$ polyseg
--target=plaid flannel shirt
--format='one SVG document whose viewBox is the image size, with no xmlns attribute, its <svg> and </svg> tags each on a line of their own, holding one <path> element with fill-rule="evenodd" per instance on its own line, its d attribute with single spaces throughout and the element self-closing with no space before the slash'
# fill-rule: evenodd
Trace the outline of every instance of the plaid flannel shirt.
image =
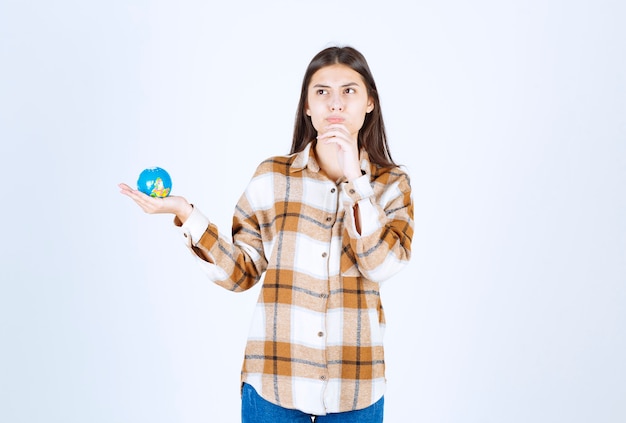
<svg viewBox="0 0 626 423">
<path fill-rule="evenodd" d="M 379 292 L 380 284 L 405 266 L 409 259 L 413 232 L 413 206 L 408 175 L 401 168 L 383 169 L 371 164 L 365 151 L 361 152 L 362 177 L 350 182 L 330 180 L 319 168 L 310 143 L 302 152 L 289 156 L 273 157 L 260 164 L 236 207 L 233 219 L 232 237 L 225 237 L 196 207 L 181 229 L 188 245 L 212 281 L 229 290 L 242 291 L 251 288 L 264 276 L 262 286 L 249 333 L 242 370 L 242 381 L 251 384 L 261 396 L 275 404 L 317 415 L 361 409 L 373 404 L 383 396 L 386 384 L 384 372 L 383 339 L 385 320 Z M 356 204 L 359 212 L 358 232 L 354 215 Z"/>
</svg>

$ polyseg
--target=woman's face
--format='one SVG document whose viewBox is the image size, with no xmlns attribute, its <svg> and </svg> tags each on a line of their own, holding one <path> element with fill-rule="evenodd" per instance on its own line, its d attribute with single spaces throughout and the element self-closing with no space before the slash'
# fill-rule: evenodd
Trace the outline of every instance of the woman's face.
<svg viewBox="0 0 626 423">
<path fill-rule="evenodd" d="M 306 114 L 311 117 L 312 125 L 319 134 L 323 134 L 329 125 L 343 125 L 355 139 L 363 124 L 366 114 L 373 110 L 375 102 L 369 97 L 364 81 L 360 74 L 349 67 L 341 64 L 334 64 L 320 69 L 314 73 L 308 86 L 306 110 Z"/>
</svg>

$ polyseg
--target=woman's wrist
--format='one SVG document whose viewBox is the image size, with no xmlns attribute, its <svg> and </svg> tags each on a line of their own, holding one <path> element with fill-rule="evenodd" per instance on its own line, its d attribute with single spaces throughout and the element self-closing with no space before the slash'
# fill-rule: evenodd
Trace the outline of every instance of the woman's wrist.
<svg viewBox="0 0 626 423">
<path fill-rule="evenodd" d="M 181 223 L 185 223 L 185 222 L 189 217 L 193 211 L 193 205 L 189 203 L 185 200 L 178 211 L 176 212 L 176 216 L 180 221 Z"/>
<path fill-rule="evenodd" d="M 364 174 L 361 169 L 357 169 L 351 172 L 347 172 L 345 176 L 348 181 L 353 181 L 357 179 L 362 176 Z"/>
</svg>

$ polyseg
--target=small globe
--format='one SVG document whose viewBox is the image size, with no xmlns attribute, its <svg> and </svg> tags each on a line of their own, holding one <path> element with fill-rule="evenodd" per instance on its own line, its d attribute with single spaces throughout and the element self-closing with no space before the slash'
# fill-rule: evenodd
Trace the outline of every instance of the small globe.
<svg viewBox="0 0 626 423">
<path fill-rule="evenodd" d="M 150 196 L 162 198 L 167 197 L 170 193 L 172 185 L 170 175 L 164 169 L 157 167 L 151 167 L 143 170 L 140 174 L 137 183 L 138 190 Z"/>
</svg>

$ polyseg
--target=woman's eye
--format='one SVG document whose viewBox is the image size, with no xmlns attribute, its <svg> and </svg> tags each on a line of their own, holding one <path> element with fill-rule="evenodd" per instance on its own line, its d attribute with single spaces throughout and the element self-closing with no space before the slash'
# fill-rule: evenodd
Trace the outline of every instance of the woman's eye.
<svg viewBox="0 0 626 423">
<path fill-rule="evenodd" d="M 318 89 L 317 92 L 318 95 L 322 95 L 326 94 L 326 90 L 324 89 Z"/>
<path fill-rule="evenodd" d="M 346 94 L 351 94 L 355 93 L 355 90 L 352 88 L 346 88 L 345 91 Z"/>
</svg>

